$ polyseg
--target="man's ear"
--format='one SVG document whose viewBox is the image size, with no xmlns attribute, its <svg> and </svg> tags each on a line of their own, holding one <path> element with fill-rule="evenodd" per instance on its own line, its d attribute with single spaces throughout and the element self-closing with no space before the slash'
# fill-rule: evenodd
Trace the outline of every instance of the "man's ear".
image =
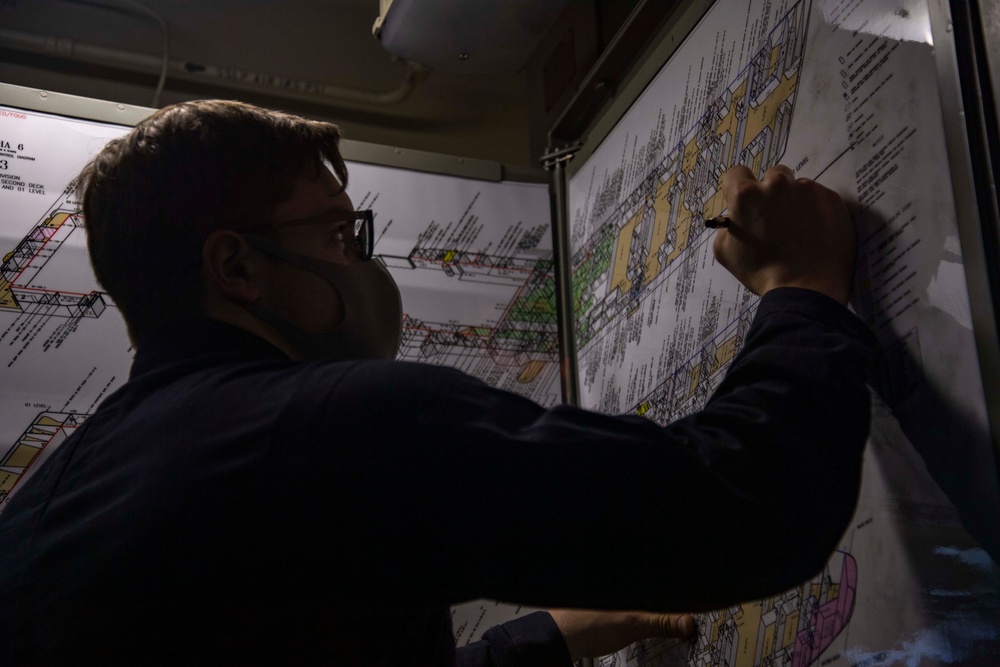
<svg viewBox="0 0 1000 667">
<path fill-rule="evenodd" d="M 261 282 L 264 260 L 259 253 L 254 251 L 241 235 L 231 230 L 215 230 L 206 239 L 202 248 L 203 271 L 207 289 L 216 293 L 232 301 L 243 303 L 252 303 L 261 298 Z"/>
</svg>

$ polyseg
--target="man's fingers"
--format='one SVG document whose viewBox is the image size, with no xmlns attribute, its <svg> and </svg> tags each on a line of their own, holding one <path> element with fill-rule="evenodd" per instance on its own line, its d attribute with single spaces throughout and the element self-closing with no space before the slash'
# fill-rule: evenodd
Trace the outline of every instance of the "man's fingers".
<svg viewBox="0 0 1000 667">
<path fill-rule="evenodd" d="M 690 636 L 694 632 L 695 626 L 695 620 L 693 616 L 689 614 L 656 614 L 653 619 L 656 632 L 658 636 L 668 638 L 685 638 Z"/>
<path fill-rule="evenodd" d="M 717 261 L 721 263 L 724 268 L 731 271 L 730 265 L 728 264 L 729 254 L 727 250 L 727 244 L 729 243 L 728 232 L 727 228 L 719 228 L 716 233 L 713 243 L 713 254 Z"/>
<path fill-rule="evenodd" d="M 791 182 L 795 181 L 795 176 L 793 170 L 787 166 L 782 164 L 778 164 L 768 169 L 761 180 L 761 184 L 770 185 L 777 181 L 782 181 Z"/>
<path fill-rule="evenodd" d="M 724 174 L 722 182 L 722 191 L 728 206 L 731 208 L 737 192 L 758 181 L 750 169 L 742 165 L 738 165 L 731 168 Z"/>
</svg>

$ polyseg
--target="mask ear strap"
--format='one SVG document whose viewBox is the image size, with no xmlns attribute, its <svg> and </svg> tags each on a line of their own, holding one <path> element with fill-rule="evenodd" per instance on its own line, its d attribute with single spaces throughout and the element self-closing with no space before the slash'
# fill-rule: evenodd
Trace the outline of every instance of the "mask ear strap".
<svg viewBox="0 0 1000 667">
<path fill-rule="evenodd" d="M 333 263 L 313 258 L 289 251 L 273 241 L 254 234 L 242 234 L 243 238 L 253 247 L 280 260 L 290 263 L 308 271 L 322 275 L 327 272 Z"/>
<path fill-rule="evenodd" d="M 357 337 L 350 333 L 339 329 L 326 334 L 312 334 L 292 324 L 282 316 L 266 307 L 256 303 L 243 304 L 249 311 L 272 327 L 288 342 L 307 358 L 322 358 L 332 360 L 340 360 L 366 358 L 376 357 Z"/>
<path fill-rule="evenodd" d="M 281 315 L 262 305 L 254 303 L 244 305 L 252 313 L 271 326 L 290 343 L 308 358 L 345 359 L 370 358 L 376 356 L 352 333 L 342 329 L 343 321 L 335 331 L 325 334 L 313 334 L 294 325 Z M 316 274 L 329 281 L 326 275 L 333 264 L 291 252 L 270 240 L 253 234 L 242 234 L 249 244 L 260 251 Z"/>
</svg>

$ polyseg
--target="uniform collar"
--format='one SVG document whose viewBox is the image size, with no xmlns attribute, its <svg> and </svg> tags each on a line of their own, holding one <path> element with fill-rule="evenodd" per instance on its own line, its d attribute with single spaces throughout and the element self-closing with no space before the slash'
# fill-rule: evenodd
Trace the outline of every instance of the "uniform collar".
<svg viewBox="0 0 1000 667">
<path fill-rule="evenodd" d="M 204 365 L 230 361 L 258 359 L 289 359 L 285 353 L 264 339 L 239 327 L 208 318 L 198 318 L 160 328 L 140 338 L 137 343 L 135 357 L 130 373 L 130 379 L 164 366 L 180 363 L 192 363 Z"/>
</svg>

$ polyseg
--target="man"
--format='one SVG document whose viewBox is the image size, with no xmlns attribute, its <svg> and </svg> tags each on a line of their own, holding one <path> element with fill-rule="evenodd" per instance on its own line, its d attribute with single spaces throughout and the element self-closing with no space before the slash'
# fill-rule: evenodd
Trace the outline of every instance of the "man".
<svg viewBox="0 0 1000 667">
<path fill-rule="evenodd" d="M 874 349 L 871 336 L 846 309 L 855 252 L 854 230 L 838 195 L 777 166 L 760 183 L 743 167 L 729 172 L 723 183 L 732 222 L 715 237 L 716 258 L 763 299 L 741 354 L 704 410 L 664 428 L 635 416 L 611 417 L 563 406 L 548 410 L 450 369 L 390 361 L 399 340 L 400 306 L 396 286 L 377 260 L 365 261 L 371 241 L 348 196 L 336 127 L 231 102 L 191 102 L 161 110 L 103 150 L 81 176 L 90 253 L 97 277 L 122 310 L 137 350 L 130 377 L 18 492 L 0 519 L 0 644 L 14 663 L 161 663 L 566 664 L 574 657 L 604 653 L 645 635 L 685 635 L 691 617 L 569 611 L 536 614 L 489 631 L 484 641 L 454 653 L 448 605 L 483 596 L 536 606 L 673 612 L 717 608 L 784 590 L 821 569 L 853 512 L 869 415 L 865 379 Z"/>
</svg>

